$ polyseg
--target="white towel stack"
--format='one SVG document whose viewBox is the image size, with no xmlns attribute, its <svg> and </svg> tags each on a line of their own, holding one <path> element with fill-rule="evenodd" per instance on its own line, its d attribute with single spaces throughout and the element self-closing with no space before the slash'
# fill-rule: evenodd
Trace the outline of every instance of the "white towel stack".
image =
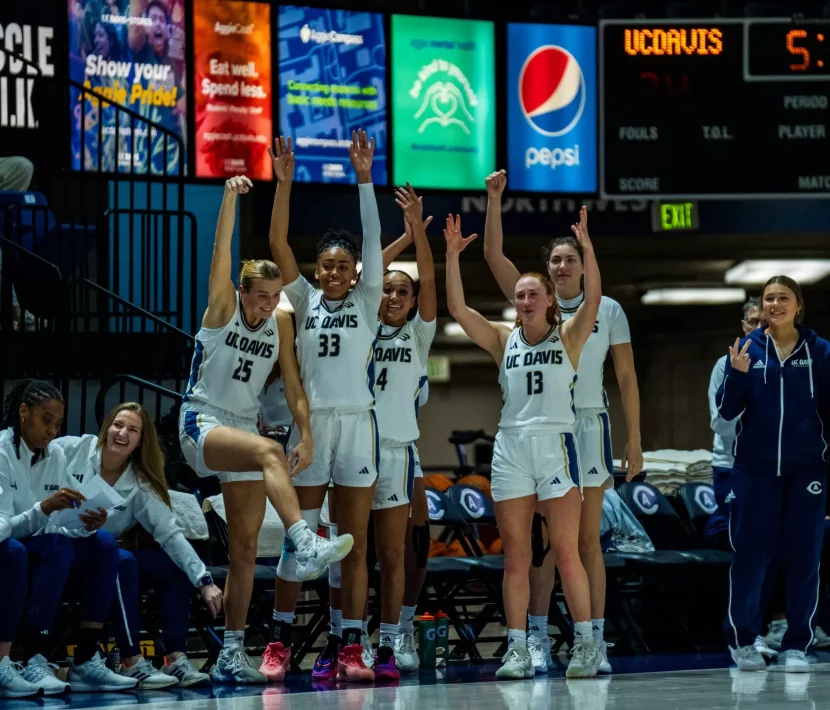
<svg viewBox="0 0 830 710">
<path fill-rule="evenodd" d="M 710 451 L 704 450 L 685 451 L 669 449 L 645 452 L 643 470 L 646 476 L 646 482 L 654 486 L 665 495 L 675 495 L 680 486 L 687 482 L 712 482 L 712 455 Z M 615 466 L 621 466 L 621 461 L 615 461 Z"/>
<path fill-rule="evenodd" d="M 258 535 L 257 552 L 257 557 L 277 557 L 281 554 L 285 532 L 282 522 L 270 502 L 266 499 L 265 515 L 263 523 Z M 227 521 L 223 497 L 222 494 L 205 499 L 202 509 L 206 512 L 212 508 L 223 520 Z"/>
</svg>

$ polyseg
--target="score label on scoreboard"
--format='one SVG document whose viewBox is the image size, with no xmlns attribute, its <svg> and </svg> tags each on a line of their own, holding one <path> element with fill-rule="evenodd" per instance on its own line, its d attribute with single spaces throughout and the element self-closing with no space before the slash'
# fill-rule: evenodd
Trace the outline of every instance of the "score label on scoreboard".
<svg viewBox="0 0 830 710">
<path fill-rule="evenodd" d="M 601 22 L 600 93 L 600 194 L 607 199 L 664 199 L 763 198 L 772 195 L 791 197 L 830 197 L 829 127 L 830 119 L 830 21 L 799 25 L 790 20 L 721 20 L 714 23 L 710 20 L 610 21 Z"/>
</svg>

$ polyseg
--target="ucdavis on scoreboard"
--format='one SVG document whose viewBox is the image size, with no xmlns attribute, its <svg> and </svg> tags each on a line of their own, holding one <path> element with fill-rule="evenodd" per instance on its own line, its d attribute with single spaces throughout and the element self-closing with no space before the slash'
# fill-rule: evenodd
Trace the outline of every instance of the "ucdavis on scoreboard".
<svg viewBox="0 0 830 710">
<path fill-rule="evenodd" d="M 830 21 L 802 21 L 750 18 L 658 21 L 642 20 L 606 21 L 600 23 L 600 191 L 603 197 L 620 199 L 650 197 L 696 199 L 700 198 L 830 197 Z"/>
</svg>

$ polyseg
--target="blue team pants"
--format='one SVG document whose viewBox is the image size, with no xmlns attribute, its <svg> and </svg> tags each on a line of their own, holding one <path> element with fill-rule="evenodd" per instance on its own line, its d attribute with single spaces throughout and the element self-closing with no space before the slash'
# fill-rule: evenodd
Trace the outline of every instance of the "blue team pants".
<svg viewBox="0 0 830 710">
<path fill-rule="evenodd" d="M 28 576 L 28 559 L 25 547 L 18 541 L 14 539 L 6 539 L 0 545 L 0 642 L 14 641 L 23 612 L 25 602 Z"/>
</svg>

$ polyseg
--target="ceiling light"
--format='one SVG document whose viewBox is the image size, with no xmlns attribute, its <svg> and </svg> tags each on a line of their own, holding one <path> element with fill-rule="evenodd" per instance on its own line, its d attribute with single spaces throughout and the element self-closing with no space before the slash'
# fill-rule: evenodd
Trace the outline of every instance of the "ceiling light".
<svg viewBox="0 0 830 710">
<path fill-rule="evenodd" d="M 468 338 L 461 325 L 456 322 L 450 322 L 445 324 L 443 330 L 444 335 L 449 337 L 464 338 Z M 508 327 L 512 328 L 516 325 L 514 321 L 507 320 L 503 321 L 492 321 L 490 322 L 500 323 Z"/>
<path fill-rule="evenodd" d="M 746 260 L 729 269 L 725 275 L 725 283 L 762 285 L 773 276 L 784 274 L 803 284 L 809 284 L 816 283 L 830 274 L 830 260 Z"/>
<path fill-rule="evenodd" d="M 507 307 L 502 311 L 502 316 L 505 321 L 511 321 L 511 322 L 515 321 L 517 314 L 515 307 Z"/>
<path fill-rule="evenodd" d="M 413 280 L 418 281 L 418 276 L 417 263 L 413 261 L 392 261 L 387 270 L 396 271 L 400 271 L 405 273 L 410 276 Z"/>
<path fill-rule="evenodd" d="M 744 302 L 746 298 L 746 292 L 740 288 L 724 288 L 676 288 L 654 289 L 648 291 L 642 296 L 641 301 L 643 305 L 712 305 Z"/>
</svg>

